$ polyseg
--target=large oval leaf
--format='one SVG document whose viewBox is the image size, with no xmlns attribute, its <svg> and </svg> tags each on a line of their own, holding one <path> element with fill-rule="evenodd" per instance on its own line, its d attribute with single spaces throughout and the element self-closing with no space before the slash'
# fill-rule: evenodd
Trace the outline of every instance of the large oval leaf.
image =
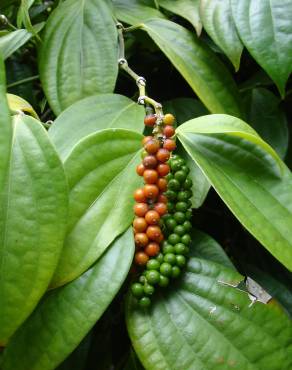
<svg viewBox="0 0 292 370">
<path fill-rule="evenodd" d="M 73 148 L 79 141 L 88 135 L 103 129 L 110 128 L 122 128 L 131 129 L 135 131 L 142 132 L 144 128 L 144 108 L 126 97 L 118 94 L 102 94 L 95 96 L 89 97 L 75 103 L 60 114 L 49 129 L 49 135 L 63 161 L 67 158 Z"/>
<path fill-rule="evenodd" d="M 196 31 L 198 36 L 200 36 L 202 29 L 202 24 L 199 13 L 200 0 L 159 0 L 159 5 L 164 8 L 176 14 L 177 14 L 186 19 L 193 25 Z"/>
<path fill-rule="evenodd" d="M 54 290 L 46 295 L 34 312 L 21 328 L 16 332 L 4 354 L 3 370 L 54 370 L 73 350 L 100 317 L 112 300 L 122 284 L 129 270 L 132 261 L 134 250 L 133 234 L 130 228 L 126 233 L 116 240 L 100 260 L 90 269 L 76 280 L 59 289 Z"/>
<path fill-rule="evenodd" d="M 154 301 L 151 308 L 145 311 L 133 306 L 130 299 L 127 309 L 127 327 L 134 347 L 145 368 L 151 370 L 175 370 L 179 369 L 198 370 L 221 369 L 278 370 L 289 370 L 292 365 L 292 349 L 291 345 L 292 325 L 290 320 L 280 308 L 275 304 L 252 303 L 247 293 L 238 289 L 228 286 L 228 284 L 237 285 L 243 278 L 235 271 L 215 262 L 206 260 L 202 258 L 190 257 L 186 270 L 179 282 L 170 289 L 161 291 Z M 254 342 L 262 344 L 255 346 Z"/>
<path fill-rule="evenodd" d="M 141 135 L 132 131 L 120 129 L 108 129 L 88 136 L 78 143 L 64 164 L 69 183 L 70 197 L 67 235 L 56 272 L 53 279 L 52 286 L 61 285 L 77 277 L 96 261 L 113 240 L 129 226 L 132 220 L 133 192 L 141 183 L 141 179 L 135 174 L 135 168 L 140 159 Z"/>
<path fill-rule="evenodd" d="M 158 10 L 138 0 L 113 0 L 114 8 L 116 16 L 120 21 L 133 25 L 144 21 L 149 18 L 165 18 L 165 16 Z"/>
<path fill-rule="evenodd" d="M 183 145 L 192 158 L 196 162 L 225 203 L 244 226 L 282 263 L 292 271 L 292 193 L 291 189 L 292 183 L 292 178 L 291 174 L 272 148 L 267 145 L 248 125 L 236 118 L 224 115 L 209 115 L 189 121 L 177 129 L 178 136 Z"/>
<path fill-rule="evenodd" d="M 266 141 L 273 147 L 282 158 L 284 158 L 288 148 L 288 141 L 289 135 L 286 116 L 280 106 L 281 100 L 268 90 L 263 88 L 254 88 L 249 95 L 250 101 L 248 109 L 248 121 L 261 136 Z"/>
<path fill-rule="evenodd" d="M 236 28 L 233 19 L 230 1 L 210 0 L 201 0 L 200 5 L 200 14 L 204 28 L 209 35 L 217 45 L 218 45 L 231 61 L 234 66 L 236 71 L 239 69 L 241 55 L 243 47 L 242 43 L 238 36 Z"/>
<path fill-rule="evenodd" d="M 9 108 L 8 103 L 6 97 L 5 74 L 5 66 L 0 52 L 0 159 L 1 157 L 0 164 L 0 199 L 2 199 L 3 194 L 2 190 L 4 185 L 5 180 L 8 166 L 11 148 L 12 133 L 12 129 Z"/>
<path fill-rule="evenodd" d="M 234 82 L 229 72 L 212 51 L 205 46 L 192 32 L 173 22 L 166 20 L 159 20 L 153 19 L 143 23 L 141 28 L 148 32 L 151 37 L 170 60 L 186 80 L 211 113 L 227 113 L 239 117 L 241 114 L 238 92 Z"/>
<path fill-rule="evenodd" d="M 98 93 L 112 92 L 115 86 L 118 69 L 117 60 L 117 34 L 108 0 L 68 0 L 61 3 L 51 14 L 47 23 L 39 56 L 39 65 L 42 84 L 50 105 L 57 115 L 74 102 L 88 96 Z"/>
<path fill-rule="evenodd" d="M 16 116 L 14 120 L 13 137 L 9 167 L 6 174 L 5 185 L 2 191 L 0 210 L 0 256 L 1 260 L 0 281 L 0 343 L 5 343 L 18 326 L 27 318 L 46 289 L 55 269 L 63 242 L 67 218 L 67 184 L 61 163 L 41 124 L 30 116 Z"/>
<path fill-rule="evenodd" d="M 240 37 L 251 54 L 259 64 L 270 76 L 275 81 L 282 96 L 284 95 L 286 82 L 292 70 L 292 50 L 291 46 L 292 40 L 292 4 L 290 0 L 275 1 L 265 0 L 231 0 L 233 16 Z"/>
<path fill-rule="evenodd" d="M 22 46 L 32 37 L 31 33 L 24 29 L 20 29 L 15 31 L 7 33 L 7 34 L 0 37 L 0 50 L 4 58 L 5 59 L 6 59 L 18 49 Z"/>
</svg>

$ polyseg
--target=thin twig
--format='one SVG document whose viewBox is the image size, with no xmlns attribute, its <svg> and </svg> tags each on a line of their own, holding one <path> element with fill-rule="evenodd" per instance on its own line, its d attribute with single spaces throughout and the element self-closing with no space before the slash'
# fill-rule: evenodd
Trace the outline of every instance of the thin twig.
<svg viewBox="0 0 292 370">
<path fill-rule="evenodd" d="M 19 80 L 8 85 L 7 84 L 7 88 L 9 88 L 17 86 L 23 84 L 39 79 L 39 75 L 35 75 L 35 76 L 28 77 L 21 80 Z"/>
</svg>

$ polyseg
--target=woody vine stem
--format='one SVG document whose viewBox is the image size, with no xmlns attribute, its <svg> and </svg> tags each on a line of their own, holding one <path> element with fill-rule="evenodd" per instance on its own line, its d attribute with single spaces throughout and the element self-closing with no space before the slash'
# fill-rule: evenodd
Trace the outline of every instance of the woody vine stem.
<svg viewBox="0 0 292 370">
<path fill-rule="evenodd" d="M 139 89 L 139 93 L 138 104 L 144 105 L 147 113 L 147 106 L 152 106 L 154 109 L 156 117 L 156 122 L 155 126 L 153 130 L 153 134 L 157 137 L 162 136 L 163 122 L 163 114 L 162 105 L 158 102 L 151 98 L 146 95 L 146 80 L 144 77 L 140 76 L 133 71 L 129 66 L 127 61 L 125 57 L 125 53 L 124 32 L 128 29 L 125 29 L 123 25 L 119 22 L 117 22 L 116 25 L 118 33 L 119 54 L 118 58 L 118 62 L 119 68 L 126 72 L 130 77 L 134 79 Z"/>
</svg>

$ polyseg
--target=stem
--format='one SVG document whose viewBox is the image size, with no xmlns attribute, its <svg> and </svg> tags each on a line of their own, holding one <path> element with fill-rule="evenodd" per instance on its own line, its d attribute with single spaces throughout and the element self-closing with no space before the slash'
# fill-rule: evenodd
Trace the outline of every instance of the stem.
<svg viewBox="0 0 292 370">
<path fill-rule="evenodd" d="M 144 77 L 140 76 L 132 70 L 129 66 L 127 61 L 125 57 L 125 46 L 123 33 L 126 31 L 131 31 L 140 27 L 135 26 L 126 28 L 119 22 L 117 22 L 116 25 L 118 32 L 119 54 L 118 62 L 120 69 L 124 70 L 131 78 L 135 80 L 139 90 L 138 104 L 146 105 L 150 105 L 154 108 L 157 119 L 157 123 L 154 128 L 153 133 L 160 134 L 162 133 L 162 120 L 163 116 L 162 105 L 146 95 L 146 81 Z"/>
<path fill-rule="evenodd" d="M 16 86 L 30 82 L 38 79 L 39 77 L 39 75 L 35 75 L 35 76 L 28 77 L 18 81 L 12 83 L 8 85 L 7 84 L 7 88 L 15 87 Z"/>
</svg>

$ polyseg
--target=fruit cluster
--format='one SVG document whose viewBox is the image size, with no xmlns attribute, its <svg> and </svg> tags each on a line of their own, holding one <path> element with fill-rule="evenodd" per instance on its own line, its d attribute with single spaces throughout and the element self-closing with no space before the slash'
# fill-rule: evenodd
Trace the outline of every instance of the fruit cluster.
<svg viewBox="0 0 292 370">
<path fill-rule="evenodd" d="M 185 162 L 180 156 L 171 154 L 176 147 L 175 141 L 171 138 L 175 134 L 174 123 L 174 118 L 171 114 L 167 114 L 163 117 L 161 135 L 144 137 L 142 142 L 144 149 L 142 156 L 142 163 L 138 165 L 136 171 L 139 176 L 143 176 L 145 182 L 144 187 L 137 189 L 133 195 L 136 202 L 134 206 L 135 218 L 133 222 L 136 250 L 134 262 L 143 270 L 138 279 L 131 287 L 132 295 L 138 299 L 140 307 L 148 307 L 151 302 L 150 297 L 155 291 L 154 286 L 166 287 L 169 283 L 170 278 L 177 278 L 186 262 L 185 256 L 188 252 L 191 239 L 188 233 L 191 228 L 191 193 L 192 181 L 188 176 L 189 170 Z M 145 125 L 154 127 L 156 123 L 156 115 L 147 115 L 145 119 Z"/>
</svg>

